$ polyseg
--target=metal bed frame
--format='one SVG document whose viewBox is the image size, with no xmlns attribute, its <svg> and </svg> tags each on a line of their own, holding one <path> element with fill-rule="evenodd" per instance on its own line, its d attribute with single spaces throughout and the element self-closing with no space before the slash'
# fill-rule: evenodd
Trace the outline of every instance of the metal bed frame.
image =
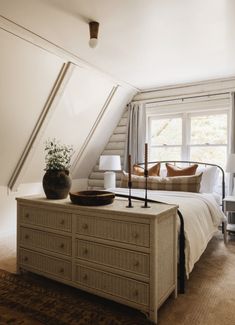
<svg viewBox="0 0 235 325">
<path fill-rule="evenodd" d="M 179 243 L 179 292 L 184 294 L 185 290 L 185 280 L 186 276 L 185 267 L 185 251 L 184 253 L 185 247 L 184 225 L 184 220 L 182 215 L 178 208 L 178 214 L 180 221 Z M 192 164 L 196 164 L 201 165 L 206 167 L 209 166 L 214 166 L 218 168 L 221 173 L 222 177 L 221 184 L 222 199 L 224 199 L 225 195 L 225 175 L 224 171 L 222 167 L 216 164 L 208 163 L 194 161 L 190 161 L 182 160 L 184 161 L 176 160 L 161 160 L 157 161 L 153 161 L 147 163 L 150 165 L 159 163 L 163 164 L 167 163 L 171 163 L 175 165 L 178 164 L 188 164 L 189 166 Z M 165 203 L 163 202 L 152 200 L 148 200 L 151 202 Z M 224 225 L 222 222 L 222 231 L 224 234 Z M 145 164 L 143 163 L 138 163 L 137 165 L 141 166 Z M 222 211 L 223 209 L 223 204 L 222 206 Z"/>
</svg>

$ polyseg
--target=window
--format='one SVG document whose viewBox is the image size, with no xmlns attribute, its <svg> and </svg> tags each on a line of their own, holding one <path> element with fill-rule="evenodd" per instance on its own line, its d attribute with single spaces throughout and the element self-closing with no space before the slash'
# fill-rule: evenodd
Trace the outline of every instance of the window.
<svg viewBox="0 0 235 325">
<path fill-rule="evenodd" d="M 228 132 L 227 131 L 228 117 L 225 112 L 220 114 L 219 113 L 191 116 L 190 119 L 190 142 L 189 149 L 190 147 L 190 152 L 189 156 L 191 160 L 209 162 L 219 164 L 224 167 L 226 163 L 227 153 Z"/>
<path fill-rule="evenodd" d="M 150 145 L 150 160 L 181 160 L 182 144 L 182 117 L 178 116 L 164 116 L 166 117 L 151 118 L 150 123 L 150 137 L 149 141 Z"/>
<path fill-rule="evenodd" d="M 157 115 L 156 114 L 148 117 L 148 139 L 150 155 L 150 161 L 163 160 L 186 160 L 199 161 L 218 164 L 224 167 L 226 162 L 228 139 L 228 110 L 223 110 L 215 111 L 209 110 L 196 113 L 186 112 L 177 114 Z"/>
</svg>

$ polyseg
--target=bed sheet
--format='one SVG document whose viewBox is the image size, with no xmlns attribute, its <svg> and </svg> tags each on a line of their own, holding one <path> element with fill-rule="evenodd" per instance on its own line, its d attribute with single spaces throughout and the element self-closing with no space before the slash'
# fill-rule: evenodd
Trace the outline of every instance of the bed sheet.
<svg viewBox="0 0 235 325">
<path fill-rule="evenodd" d="M 218 231 L 218 227 L 226 218 L 220 207 L 216 201 L 213 194 L 205 193 L 177 192 L 175 191 L 162 191 L 148 190 L 148 198 L 155 200 L 178 205 L 179 209 L 183 216 L 184 220 L 185 248 L 185 262 L 186 276 L 189 277 L 189 273 L 191 272 L 196 262 L 197 262 L 207 246 L 208 243 L 213 236 Z M 144 198 L 146 192 L 142 189 L 132 189 L 132 195 Z M 124 188 L 109 189 L 116 194 L 128 194 L 128 189 Z M 178 230 L 181 222 L 178 219 Z"/>
</svg>

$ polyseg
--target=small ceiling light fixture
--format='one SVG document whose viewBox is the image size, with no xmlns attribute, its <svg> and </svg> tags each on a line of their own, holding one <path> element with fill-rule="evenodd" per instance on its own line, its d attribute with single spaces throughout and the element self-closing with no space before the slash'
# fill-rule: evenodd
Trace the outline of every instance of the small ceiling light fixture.
<svg viewBox="0 0 235 325">
<path fill-rule="evenodd" d="M 99 23 L 95 21 L 91 21 L 89 24 L 90 38 L 89 42 L 89 46 L 92 48 L 96 47 L 98 43 L 98 37 Z"/>
</svg>

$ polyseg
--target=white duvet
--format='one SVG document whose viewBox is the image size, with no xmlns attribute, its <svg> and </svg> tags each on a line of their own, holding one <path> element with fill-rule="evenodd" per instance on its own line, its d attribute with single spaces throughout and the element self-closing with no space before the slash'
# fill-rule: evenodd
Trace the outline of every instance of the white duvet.
<svg viewBox="0 0 235 325">
<path fill-rule="evenodd" d="M 185 244 L 185 265 L 187 277 L 202 254 L 213 235 L 218 231 L 218 227 L 225 218 L 225 216 L 221 210 L 212 194 L 207 194 L 186 192 L 166 191 L 160 191 L 148 190 L 148 198 L 155 200 L 178 205 L 179 209 L 183 216 L 184 220 Z M 132 189 L 132 196 L 144 197 L 145 193 L 143 189 Z M 118 194 L 128 194 L 128 189 L 122 188 L 114 188 L 112 191 Z"/>
</svg>

